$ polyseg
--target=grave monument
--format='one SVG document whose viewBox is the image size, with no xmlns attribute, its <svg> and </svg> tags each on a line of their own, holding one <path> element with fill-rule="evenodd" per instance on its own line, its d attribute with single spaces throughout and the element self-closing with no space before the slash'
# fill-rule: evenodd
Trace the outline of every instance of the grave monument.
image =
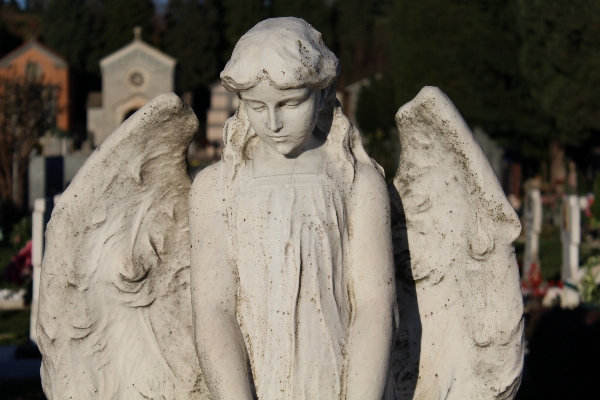
<svg viewBox="0 0 600 400">
<path fill-rule="evenodd" d="M 529 279 L 532 268 L 536 268 L 539 273 L 541 268 L 539 254 L 539 237 L 541 233 L 543 212 L 541 194 L 539 187 L 529 187 L 526 192 L 524 215 L 526 236 L 524 260 L 523 265 L 523 275 L 524 279 Z"/>
<path fill-rule="evenodd" d="M 576 283 L 579 279 L 579 246 L 581 242 L 581 221 L 580 223 L 581 214 L 579 197 L 576 195 L 565 195 L 561 207 L 562 214 L 561 223 L 562 259 L 562 265 L 561 278 L 563 282 Z"/>
<path fill-rule="evenodd" d="M 38 340 L 43 356 L 42 377 L 48 399 L 210 399 L 433 399 L 511 399 L 521 383 L 523 322 L 518 269 L 512 244 L 520 232 L 519 220 L 505 197 L 490 164 L 454 105 L 438 88 L 427 87 L 395 114 L 403 150 L 394 183 L 386 188 L 381 168 L 365 153 L 358 130 L 346 119 L 335 97 L 335 83 L 340 67 L 337 58 L 324 44 L 319 33 L 303 20 L 292 17 L 264 20 L 242 36 L 221 76 L 224 87 L 240 96 L 237 112 L 225 123 L 222 161 L 200 172 L 192 185 L 186 169 L 186 151 L 199 125 L 193 111 L 173 93 L 157 96 L 127 120 L 94 152 L 56 204 L 47 231 L 47 248 L 42 268 Z"/>
</svg>

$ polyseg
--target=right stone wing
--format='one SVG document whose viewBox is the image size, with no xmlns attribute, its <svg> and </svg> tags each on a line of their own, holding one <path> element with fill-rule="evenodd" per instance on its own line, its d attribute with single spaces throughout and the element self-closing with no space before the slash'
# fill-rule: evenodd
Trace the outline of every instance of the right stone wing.
<svg viewBox="0 0 600 400">
<path fill-rule="evenodd" d="M 461 115 L 447 96 L 436 87 L 424 87 L 417 97 L 397 111 L 396 120 L 400 134 L 401 152 L 399 167 L 390 190 L 400 323 L 399 341 L 395 349 L 393 371 L 400 399 L 512 399 L 515 395 L 520 383 L 523 362 L 523 309 L 518 270 L 513 245 L 521 229 L 517 215 L 508 202 L 492 168 Z"/>
</svg>

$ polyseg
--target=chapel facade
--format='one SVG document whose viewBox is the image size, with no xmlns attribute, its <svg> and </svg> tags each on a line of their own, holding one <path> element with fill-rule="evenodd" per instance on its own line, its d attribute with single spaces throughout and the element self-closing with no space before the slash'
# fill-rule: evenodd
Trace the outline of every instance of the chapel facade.
<svg viewBox="0 0 600 400">
<path fill-rule="evenodd" d="M 174 90 L 175 59 L 149 45 L 141 40 L 141 28 L 137 27 L 134 31 L 134 40 L 128 45 L 104 58 L 100 62 L 102 81 L 102 92 L 91 92 L 88 96 L 87 105 L 87 131 L 93 138 L 94 147 L 98 146 L 125 120 L 154 97 Z"/>
</svg>

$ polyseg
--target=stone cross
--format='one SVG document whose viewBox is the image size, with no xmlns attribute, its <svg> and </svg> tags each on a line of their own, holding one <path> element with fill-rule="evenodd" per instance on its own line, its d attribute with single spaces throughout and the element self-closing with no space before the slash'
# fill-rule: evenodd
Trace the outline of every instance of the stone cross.
<svg viewBox="0 0 600 400">
<path fill-rule="evenodd" d="M 578 195 L 568 195 L 564 198 L 561 210 L 561 230 L 562 252 L 562 269 L 561 278 L 563 282 L 572 282 L 577 279 L 577 272 L 579 268 L 579 247 L 581 234 L 580 217 L 580 207 Z"/>
<path fill-rule="evenodd" d="M 134 36 L 134 40 L 138 41 L 141 40 L 142 28 L 143 27 L 137 26 L 133 29 Z"/>
<path fill-rule="evenodd" d="M 538 269 L 540 268 L 539 251 L 539 236 L 541 232 L 542 222 L 542 209 L 541 194 L 539 189 L 535 188 L 527 191 L 525 202 L 525 223 L 526 239 L 524 260 L 523 267 L 523 275 L 524 279 L 528 279 L 532 266 L 536 265 Z"/>
</svg>

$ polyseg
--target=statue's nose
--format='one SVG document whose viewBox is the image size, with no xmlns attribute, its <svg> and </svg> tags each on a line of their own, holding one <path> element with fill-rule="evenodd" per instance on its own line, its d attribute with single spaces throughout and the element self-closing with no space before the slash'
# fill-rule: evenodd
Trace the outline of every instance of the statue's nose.
<svg viewBox="0 0 600 400">
<path fill-rule="evenodd" d="M 270 131 L 275 132 L 275 133 L 280 131 L 281 130 L 283 125 L 279 118 L 279 117 L 278 113 L 274 110 L 269 110 L 269 120 L 268 127 Z"/>
</svg>

